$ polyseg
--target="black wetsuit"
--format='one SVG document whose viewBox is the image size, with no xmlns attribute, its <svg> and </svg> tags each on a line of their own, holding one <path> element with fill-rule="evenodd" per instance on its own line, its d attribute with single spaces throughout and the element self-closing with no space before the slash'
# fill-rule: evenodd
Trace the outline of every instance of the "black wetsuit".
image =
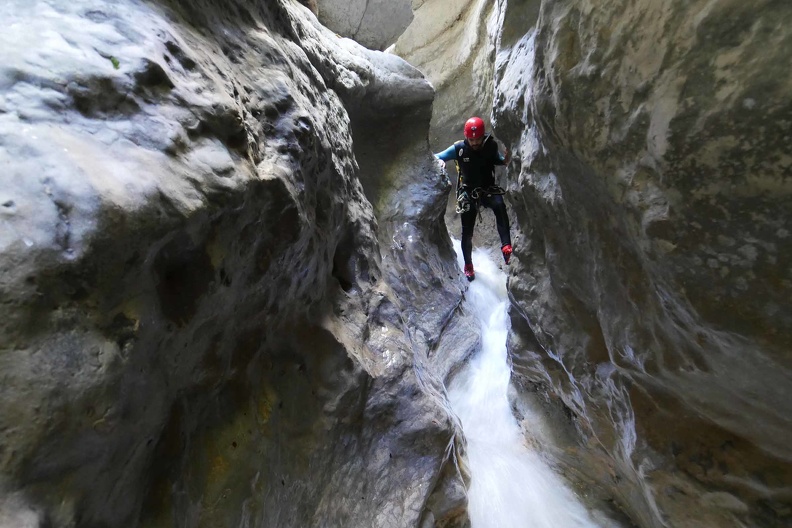
<svg viewBox="0 0 792 528">
<path fill-rule="evenodd" d="M 461 176 L 461 185 L 458 191 L 471 193 L 476 188 L 487 189 L 495 184 L 494 171 L 495 165 L 504 165 L 505 161 L 499 152 L 497 141 L 487 134 L 480 149 L 475 150 L 470 147 L 466 140 L 457 142 L 446 150 L 435 155 L 440 159 L 444 161 L 456 160 Z M 461 246 L 465 264 L 471 264 L 472 240 L 479 205 L 492 209 L 494 213 L 502 247 L 511 244 L 508 215 L 502 195 L 489 195 L 482 192 L 478 200 L 473 200 L 470 209 L 461 214 L 462 230 Z"/>
</svg>

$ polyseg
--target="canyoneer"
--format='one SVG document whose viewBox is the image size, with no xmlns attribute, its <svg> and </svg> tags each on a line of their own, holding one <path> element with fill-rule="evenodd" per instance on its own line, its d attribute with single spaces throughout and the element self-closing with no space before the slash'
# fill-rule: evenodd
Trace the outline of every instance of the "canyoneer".
<svg viewBox="0 0 792 528">
<path fill-rule="evenodd" d="M 496 165 L 507 165 L 511 159 L 509 150 L 504 147 L 504 154 L 500 153 L 498 143 L 492 135 L 486 133 L 484 121 L 478 117 L 471 117 L 464 124 L 464 140 L 455 143 L 435 156 L 444 162 L 455 160 L 458 174 L 456 211 L 461 215 L 462 232 L 461 245 L 464 261 L 464 273 L 469 282 L 475 279 L 475 273 L 472 261 L 472 238 L 477 216 L 482 206 L 490 208 L 494 213 L 501 244 L 501 250 L 505 263 L 509 264 L 512 251 L 508 216 L 503 196 L 506 192 L 495 184 L 494 170 Z"/>
</svg>

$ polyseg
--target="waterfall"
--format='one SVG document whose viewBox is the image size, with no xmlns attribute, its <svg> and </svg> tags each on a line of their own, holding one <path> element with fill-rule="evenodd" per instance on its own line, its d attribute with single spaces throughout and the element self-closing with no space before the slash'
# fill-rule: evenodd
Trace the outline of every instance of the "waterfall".
<svg viewBox="0 0 792 528">
<path fill-rule="evenodd" d="M 479 249 L 474 252 L 473 259 L 477 278 L 471 283 L 466 295 L 467 308 L 478 316 L 481 326 L 481 348 L 449 385 L 449 398 L 453 409 L 460 419 L 467 442 L 467 456 L 471 477 L 468 493 L 468 508 L 473 528 L 571 528 L 596 526 L 586 509 L 563 481 L 550 469 L 537 452 L 528 448 L 508 402 L 507 393 L 511 372 L 507 361 L 506 342 L 508 330 L 506 276 L 494 263 L 486 251 Z M 457 251 L 461 266 L 461 254 Z"/>
</svg>

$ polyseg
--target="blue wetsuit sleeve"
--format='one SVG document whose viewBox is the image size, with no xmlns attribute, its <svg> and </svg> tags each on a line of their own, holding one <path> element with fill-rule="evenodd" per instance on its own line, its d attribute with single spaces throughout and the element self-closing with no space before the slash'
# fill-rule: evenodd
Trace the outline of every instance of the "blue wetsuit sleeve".
<svg viewBox="0 0 792 528">
<path fill-rule="evenodd" d="M 456 155 L 456 150 L 454 145 L 452 145 L 445 150 L 439 153 L 433 154 L 438 158 L 444 161 L 448 161 L 455 160 L 457 156 Z"/>
</svg>

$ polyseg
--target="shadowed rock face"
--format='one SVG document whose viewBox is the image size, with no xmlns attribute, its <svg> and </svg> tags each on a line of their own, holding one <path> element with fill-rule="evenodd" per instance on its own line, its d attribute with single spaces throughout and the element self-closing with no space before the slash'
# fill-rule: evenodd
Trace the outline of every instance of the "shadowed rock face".
<svg viewBox="0 0 792 528">
<path fill-rule="evenodd" d="M 559 426 L 537 446 L 567 465 L 567 475 L 580 480 L 590 493 L 617 502 L 640 526 L 787 526 L 792 520 L 791 418 L 792 367 L 789 352 L 792 341 L 790 226 L 792 159 L 789 153 L 791 79 L 787 71 L 792 35 L 788 30 L 792 9 L 780 2 L 582 2 L 499 1 L 482 11 L 480 2 L 424 2 L 394 50 L 420 67 L 438 90 L 430 137 L 436 151 L 457 138 L 462 121 L 472 113 L 488 114 L 491 99 L 495 133 L 517 156 L 509 171 L 511 213 L 519 226 L 509 284 L 513 300 L 510 346 L 514 362 L 518 412 L 535 410 L 537 397 Z M 477 229 L 477 245 L 485 244 L 486 225 Z M 480 36 L 489 22 L 488 38 Z"/>
<path fill-rule="evenodd" d="M 510 277 L 513 331 L 510 338 L 519 413 L 540 398 L 559 427 L 536 442 L 594 496 L 614 501 L 640 526 L 788 526 L 792 515 L 791 412 L 790 212 L 790 8 L 781 2 L 543 2 L 413 2 L 419 16 L 395 49 L 418 65 L 440 92 L 429 124 L 434 91 L 421 74 L 401 60 L 332 35 L 298 1 L 72 2 L 10 0 L 0 7 L 5 29 L 0 35 L 0 289 L 0 526 L 460 526 L 466 523 L 460 473 L 445 459 L 455 434 L 439 384 L 477 343 L 469 317 L 458 308 L 462 290 L 443 219 L 447 190 L 428 152 L 426 129 L 436 150 L 456 139 L 465 117 L 494 110 L 495 132 L 517 155 L 508 178 L 513 217 L 520 226 Z"/>
<path fill-rule="evenodd" d="M 418 72 L 397 58 L 368 51 L 321 28 L 303 6 L 291 1 L 113 2 L 78 0 L 67 2 L 4 2 L 0 10 L 5 29 L 0 37 L 0 179 L 0 285 L 3 303 L 0 327 L 0 526 L 413 526 L 465 521 L 459 472 L 445 462 L 455 434 L 438 384 L 476 343 L 463 313 L 451 323 L 462 294 L 442 219 L 446 193 L 421 132 L 391 143 L 377 139 L 384 117 L 395 132 L 425 115 L 417 130 L 426 130 L 434 91 Z"/>
<path fill-rule="evenodd" d="M 641 526 L 787 526 L 792 520 L 792 453 L 789 440 L 792 436 L 792 365 L 789 354 L 792 334 L 790 242 L 791 181 L 789 143 L 792 108 L 787 62 L 792 45 L 792 9 L 784 3 L 686 2 L 543 2 L 534 27 L 516 23 L 524 3 L 508 3 L 497 60 L 495 112 L 497 134 L 513 143 L 517 159 L 510 172 L 511 204 L 523 233 L 509 283 L 513 299 L 511 348 L 524 389 L 558 395 L 567 408 L 571 434 L 555 453 L 594 474 Z"/>
</svg>

